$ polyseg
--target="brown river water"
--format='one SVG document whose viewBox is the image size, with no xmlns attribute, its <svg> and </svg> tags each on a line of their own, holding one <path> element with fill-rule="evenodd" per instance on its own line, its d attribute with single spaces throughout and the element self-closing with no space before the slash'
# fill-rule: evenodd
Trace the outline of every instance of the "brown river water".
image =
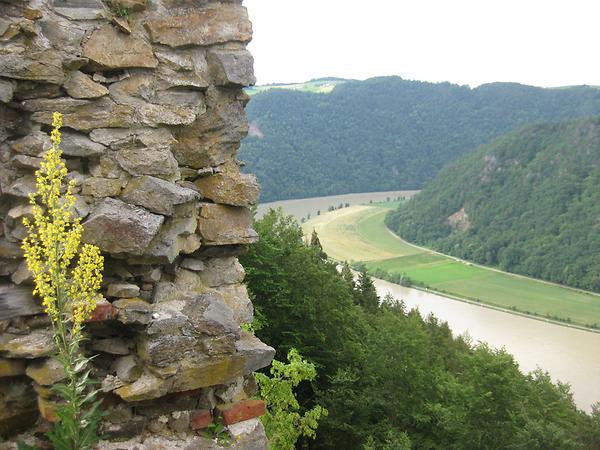
<svg viewBox="0 0 600 450">
<path fill-rule="evenodd" d="M 422 315 L 434 314 L 439 320 L 446 321 L 455 335 L 469 335 L 473 342 L 486 342 L 491 346 L 505 349 L 514 356 L 522 372 L 528 372 L 538 367 L 549 372 L 553 379 L 570 383 L 577 407 L 589 412 L 594 403 L 600 401 L 600 333 L 585 331 L 512 314 L 451 299 L 432 293 L 404 287 L 381 280 L 375 280 L 375 285 L 381 297 L 389 293 L 395 298 L 403 300 L 408 309 L 418 308 Z M 310 212 L 313 216 L 319 209 L 323 214 L 330 206 L 348 202 L 352 205 L 385 200 L 387 197 L 394 198 L 400 195 L 409 196 L 414 192 L 399 191 L 395 192 L 352 194 L 268 203 L 259 206 L 258 211 L 259 216 L 272 207 L 282 207 L 285 212 L 299 218 L 304 217 Z"/>
</svg>

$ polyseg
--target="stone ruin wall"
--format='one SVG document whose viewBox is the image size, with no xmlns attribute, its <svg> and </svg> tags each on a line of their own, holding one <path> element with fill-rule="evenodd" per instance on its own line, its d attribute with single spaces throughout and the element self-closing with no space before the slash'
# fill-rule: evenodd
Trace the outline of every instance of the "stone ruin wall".
<svg viewBox="0 0 600 450">
<path fill-rule="evenodd" d="M 97 355 L 92 376 L 101 381 L 106 416 L 102 429 L 108 439 L 147 442 L 135 448 L 217 448 L 215 443 L 198 435 L 218 413 L 235 433 L 235 448 L 265 448 L 264 430 L 256 418 L 264 404 L 249 399 L 257 391 L 252 372 L 269 364 L 275 352 L 239 326 L 252 320 L 253 308 L 243 283 L 244 271 L 236 257 L 257 240 L 249 207 L 257 201 L 259 189 L 255 176 L 241 174 L 236 152 L 248 128 L 244 107 L 249 99 L 241 88 L 254 83 L 252 56 L 245 50 L 253 30 L 241 0 L 0 0 L 0 436 L 7 438 L 25 428 L 42 431 L 55 419 L 55 398 L 48 387 L 62 376 L 51 356 L 53 348 L 49 324 L 37 301 L 31 297 L 31 279 L 23 260 L 19 242 L 26 235 L 21 220 L 31 214 L 26 197 L 34 188 L 33 174 L 50 143 L 48 135 L 53 110 L 64 114 L 62 151 L 77 191 L 76 210 L 85 225 L 84 241 L 98 245 L 105 256 L 104 297 L 86 328 L 92 336 L 86 345 L 89 352 Z M 104 442 L 102 448 L 134 448 L 128 445 Z"/>
</svg>

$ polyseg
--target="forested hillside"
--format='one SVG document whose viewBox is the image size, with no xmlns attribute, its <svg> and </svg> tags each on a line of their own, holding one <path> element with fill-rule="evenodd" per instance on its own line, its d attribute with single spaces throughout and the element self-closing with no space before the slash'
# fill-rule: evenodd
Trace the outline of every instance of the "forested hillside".
<svg viewBox="0 0 600 450">
<path fill-rule="evenodd" d="M 571 122 L 530 126 L 497 139 L 441 171 L 437 178 L 407 204 L 388 216 L 387 224 L 404 238 L 453 255 L 510 271 L 590 290 L 600 291 L 600 117 Z"/>
<path fill-rule="evenodd" d="M 561 89 L 545 89 L 511 83 L 496 83 L 481 86 L 475 89 L 446 83 L 436 84 L 406 80 L 396 77 L 385 77 L 359 81 L 348 81 L 338 85 L 328 94 L 274 89 L 254 95 L 247 108 L 252 132 L 243 143 L 239 155 L 247 164 L 246 171 L 258 174 L 262 188 L 261 201 L 358 192 L 410 189 L 419 189 L 437 174 L 441 167 L 494 137 L 528 123 L 552 120 L 560 120 L 600 114 L 600 90 L 589 87 L 577 87 Z"/>
<path fill-rule="evenodd" d="M 501 350 L 494 350 L 482 344 L 474 345 L 461 338 L 454 338 L 448 326 L 432 317 L 424 318 L 387 298 L 380 306 L 371 279 L 363 273 L 355 283 L 347 270 L 338 273 L 334 264 L 327 261 L 315 237 L 311 246 L 303 244 L 301 229 L 295 221 L 273 210 L 255 224 L 261 240 L 240 258 L 247 271 L 247 282 L 264 326 L 255 333 L 276 348 L 280 361 L 292 346 L 317 366 L 318 376 L 314 382 L 302 385 L 297 396 L 303 408 L 309 409 L 318 404 L 328 408 L 329 414 L 320 420 L 316 441 L 301 442 L 296 448 L 364 450 L 451 449 L 591 450 L 600 448 L 600 415 L 596 412 L 591 416 L 575 409 L 568 386 L 553 384 L 548 375 L 540 371 L 527 375 L 521 373 L 512 356 Z"/>
</svg>

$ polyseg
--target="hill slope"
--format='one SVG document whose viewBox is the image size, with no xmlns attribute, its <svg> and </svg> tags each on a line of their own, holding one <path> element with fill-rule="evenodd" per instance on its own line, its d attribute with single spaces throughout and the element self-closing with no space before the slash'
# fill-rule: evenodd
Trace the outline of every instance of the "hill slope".
<svg viewBox="0 0 600 450">
<path fill-rule="evenodd" d="M 387 217 L 387 224 L 404 238 L 459 257 L 490 265 L 497 265 L 506 270 L 590 290 L 600 291 L 600 117 L 572 122 L 530 126 L 497 139 L 444 169 L 418 196 Z"/>
<path fill-rule="evenodd" d="M 262 187 L 262 201 L 356 192 L 418 189 L 435 176 L 442 166 L 495 137 L 525 124 L 550 120 L 563 120 L 600 114 L 600 90 L 588 87 L 545 89 L 510 83 L 487 84 L 475 89 L 446 83 L 436 84 L 403 80 L 397 77 L 385 77 L 359 81 L 348 81 L 338 85 L 328 94 L 275 89 L 253 95 L 247 109 L 251 126 L 251 134 L 242 144 L 240 158 L 247 162 L 247 171 L 258 174 Z"/>
</svg>

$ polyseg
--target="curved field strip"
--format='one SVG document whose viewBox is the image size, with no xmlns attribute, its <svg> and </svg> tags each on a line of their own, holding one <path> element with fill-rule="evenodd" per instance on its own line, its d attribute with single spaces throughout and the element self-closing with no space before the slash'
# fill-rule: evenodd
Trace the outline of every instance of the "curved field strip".
<svg viewBox="0 0 600 450">
<path fill-rule="evenodd" d="M 389 231 L 384 223 L 384 218 L 389 209 L 375 206 L 355 206 L 334 211 L 317 217 L 304 225 L 305 233 L 309 234 L 315 228 L 325 251 L 335 260 L 364 261 L 370 270 L 382 269 L 391 274 L 403 274 L 412 280 L 442 293 L 507 309 L 511 309 L 538 316 L 558 319 L 584 326 L 600 325 L 600 299 L 599 295 L 507 273 L 494 269 L 475 265 L 409 244 Z"/>
<path fill-rule="evenodd" d="M 392 258 L 398 255 L 397 248 L 393 246 L 388 247 L 371 241 L 365 234 L 357 229 L 357 222 L 369 217 L 374 214 L 380 213 L 380 209 L 367 206 L 354 206 L 333 211 L 316 217 L 305 223 L 303 227 L 308 236 L 314 228 L 317 232 L 325 251 L 331 258 L 342 261 L 346 260 L 363 261 Z M 393 240 L 393 235 L 387 239 Z"/>
</svg>

